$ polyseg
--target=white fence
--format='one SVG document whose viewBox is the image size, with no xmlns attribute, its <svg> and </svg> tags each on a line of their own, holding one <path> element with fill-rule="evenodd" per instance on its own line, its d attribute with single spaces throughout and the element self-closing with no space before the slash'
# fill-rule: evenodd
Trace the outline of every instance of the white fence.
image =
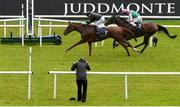
<svg viewBox="0 0 180 107">
<path fill-rule="evenodd" d="M 124 88 L 125 98 L 127 101 L 128 97 L 128 75 L 180 75 L 180 72 L 87 72 L 87 74 L 92 75 L 124 75 L 124 85 L 125 83 Z M 67 71 L 49 71 L 49 74 L 53 74 L 54 76 L 54 99 L 56 99 L 56 88 L 57 84 L 56 79 L 57 79 L 56 75 L 59 74 L 74 74 L 77 72 Z"/>
<path fill-rule="evenodd" d="M 53 18 L 87 18 L 87 16 L 83 15 L 35 15 L 34 4 L 34 0 L 31 0 L 32 8 L 32 13 L 31 17 L 32 21 L 32 26 L 31 24 L 32 29 L 30 31 L 29 27 L 30 17 L 28 16 L 29 14 L 29 4 L 28 0 L 26 0 L 26 17 L 25 19 L 24 10 L 24 4 L 22 4 L 22 9 L 21 16 L 0 16 L 0 18 L 4 18 L 2 19 L 0 19 L 0 21 L 4 21 L 4 25 L 0 25 L 0 27 L 3 27 L 4 29 L 4 37 L 6 37 L 6 31 L 7 27 L 18 27 L 20 30 L 20 37 L 22 37 L 22 46 L 24 46 L 24 30 L 25 26 L 26 28 L 27 35 L 34 35 L 34 20 L 39 21 L 38 24 L 38 35 L 40 38 L 40 48 L 42 45 L 42 28 L 45 27 L 49 27 L 49 35 L 52 35 L 52 28 L 57 27 L 65 27 L 68 25 L 52 25 L 51 22 L 67 22 L 70 20 L 62 20 L 52 19 Z M 142 16 L 142 18 L 147 19 L 145 18 L 158 19 L 170 19 L 168 18 L 175 19 L 180 19 L 180 16 Z M 15 20 L 14 21 L 20 20 L 19 21 L 19 25 L 6 25 L 6 22 L 11 21 Z M 48 25 L 41 25 L 41 21 L 49 21 L 50 24 Z M 180 26 L 170 25 L 167 26 L 170 27 L 174 27 L 179 28 Z M 111 15 L 104 15 L 105 18 L 107 18 L 111 17 Z M 16 18 L 14 19 L 3 19 L 5 18 Z M 102 46 L 104 45 L 104 41 L 102 41 Z M 24 20 L 26 20 L 26 27 L 25 25 Z M 97 43 L 95 43 L 95 47 L 97 47 Z M 78 22 L 76 21 L 71 21 L 74 22 Z M 128 16 L 124 16 L 122 17 L 126 17 Z M 51 18 L 51 19 L 47 19 L 47 18 Z"/>
<path fill-rule="evenodd" d="M 1 28 L 2 26 L 4 31 L 3 36 L 5 39 L 7 36 L 7 28 L 14 27 L 15 28 L 19 28 L 19 35 L 21 38 L 21 43 L 23 47 L 24 45 L 24 27 L 25 29 L 24 21 L 28 19 L 26 18 L 24 18 L 24 6 L 22 3 L 22 14 L 20 17 L 19 15 L 15 16 L 16 15 L 12 16 L 14 15 L 10 16 L 12 15 L 4 16 L 0 16 L 0 18 L 4 18 L 2 19 L 0 19 L 0 22 L 3 22 L 3 25 L 0 25 Z M 12 21 L 19 21 L 19 25 L 7 25 L 7 22 L 11 22 Z"/>
<path fill-rule="evenodd" d="M 35 15 L 35 17 L 46 18 L 87 18 L 87 16 L 85 15 Z M 142 16 L 143 19 L 180 19 L 180 16 Z M 110 15 L 104 15 L 105 18 L 109 18 L 112 16 Z M 123 16 L 122 17 L 126 18 L 129 16 Z"/>
<path fill-rule="evenodd" d="M 32 64 L 32 47 L 30 47 L 29 50 L 29 70 L 27 71 L 0 71 L 0 75 L 3 74 L 22 74 L 20 75 L 24 74 L 27 74 L 28 76 L 28 86 L 27 84 L 28 88 L 27 90 L 28 92 L 27 91 L 28 99 L 29 101 L 31 98 L 31 79 L 32 71 L 32 67 L 31 62 Z"/>
</svg>

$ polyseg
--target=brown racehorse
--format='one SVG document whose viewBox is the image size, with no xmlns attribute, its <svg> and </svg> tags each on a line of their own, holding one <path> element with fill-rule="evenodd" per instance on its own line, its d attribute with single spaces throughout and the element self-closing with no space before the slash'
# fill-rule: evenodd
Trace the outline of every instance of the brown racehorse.
<svg viewBox="0 0 180 107">
<path fill-rule="evenodd" d="M 157 32 L 163 31 L 166 35 L 172 39 L 176 38 L 177 35 L 173 35 L 171 36 L 166 28 L 158 24 L 152 22 L 148 22 L 142 23 L 141 27 L 141 31 L 136 33 L 136 30 L 134 26 L 130 24 L 127 20 L 121 17 L 113 15 L 106 23 L 105 25 L 113 24 L 117 24 L 119 26 L 127 28 L 133 32 L 136 36 L 136 37 L 140 37 L 144 36 L 144 41 L 138 45 L 134 47 L 136 48 L 142 45 L 144 45 L 144 46 L 140 53 L 144 53 L 143 52 L 147 46 L 148 46 L 149 38 Z M 126 39 L 128 40 L 132 39 L 131 37 L 129 38 Z M 115 44 L 115 41 L 114 42 Z"/>
<path fill-rule="evenodd" d="M 95 26 L 91 25 L 86 26 L 85 24 L 77 23 L 73 23 L 69 22 L 69 24 L 67 28 L 65 29 L 64 34 L 65 35 L 67 35 L 73 31 L 76 31 L 80 33 L 81 35 L 81 40 L 66 50 L 66 52 L 75 47 L 76 46 L 80 45 L 80 44 L 88 42 L 89 50 L 89 56 L 91 56 L 92 44 L 94 42 L 100 41 L 96 35 L 95 30 Z M 125 37 L 134 36 L 132 32 L 127 29 L 116 26 L 108 26 L 107 29 L 108 33 L 107 31 L 106 38 L 103 39 L 112 38 L 115 40 L 121 45 L 124 47 L 129 57 L 130 55 L 130 54 L 127 48 L 127 47 L 131 47 L 133 50 L 137 52 L 137 50 L 136 49 L 132 47 L 128 41 L 126 41 Z"/>
</svg>

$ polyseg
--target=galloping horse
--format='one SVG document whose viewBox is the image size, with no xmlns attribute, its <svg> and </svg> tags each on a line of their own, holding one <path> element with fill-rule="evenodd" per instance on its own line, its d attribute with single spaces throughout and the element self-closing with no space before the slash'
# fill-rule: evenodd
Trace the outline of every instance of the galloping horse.
<svg viewBox="0 0 180 107">
<path fill-rule="evenodd" d="M 89 56 L 91 56 L 92 44 L 94 42 L 100 41 L 97 36 L 95 30 L 95 26 L 91 25 L 86 26 L 85 24 L 77 23 L 73 23 L 69 22 L 69 24 L 67 28 L 65 29 L 64 34 L 65 35 L 67 35 L 73 31 L 76 31 L 80 33 L 81 35 L 81 40 L 66 50 L 66 52 L 75 47 L 76 46 L 80 45 L 80 44 L 88 42 L 89 50 Z M 138 51 L 136 49 L 132 47 L 128 41 L 126 41 L 125 37 L 127 37 L 132 36 L 133 39 L 133 36 L 134 36 L 132 32 L 127 29 L 116 26 L 109 26 L 108 25 L 107 30 L 108 31 L 105 38 L 103 39 L 112 38 L 115 40 L 124 47 L 129 57 L 130 55 L 130 54 L 127 48 L 127 47 L 131 47 L 134 51 Z"/>
<path fill-rule="evenodd" d="M 149 38 L 157 32 L 163 31 L 168 37 L 172 39 L 176 38 L 177 35 L 173 35 L 171 36 L 166 28 L 158 24 L 152 22 L 148 22 L 142 23 L 141 28 L 141 32 L 137 32 L 136 34 L 136 30 L 134 26 L 130 24 L 127 20 L 118 16 L 113 15 L 105 24 L 106 25 L 113 24 L 117 24 L 119 26 L 127 28 L 133 32 L 136 36 L 137 37 L 139 37 L 144 36 L 144 40 L 143 42 L 136 46 L 134 47 L 136 48 L 142 45 L 144 45 L 144 46 L 140 53 L 144 53 L 143 52 L 147 46 L 148 46 Z M 125 40 L 129 40 L 133 38 L 130 38 L 132 37 L 128 38 Z M 114 42 L 115 44 L 115 41 Z"/>
</svg>

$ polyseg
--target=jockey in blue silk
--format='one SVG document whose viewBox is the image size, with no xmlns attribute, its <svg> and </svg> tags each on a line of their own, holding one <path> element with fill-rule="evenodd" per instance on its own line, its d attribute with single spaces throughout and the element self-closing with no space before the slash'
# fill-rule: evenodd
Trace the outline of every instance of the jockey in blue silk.
<svg viewBox="0 0 180 107">
<path fill-rule="evenodd" d="M 138 13 L 133 10 L 123 9 L 122 12 L 122 14 L 129 15 L 128 20 L 132 25 L 136 27 L 140 27 L 140 25 L 142 22 L 142 18 L 139 13 Z"/>
</svg>

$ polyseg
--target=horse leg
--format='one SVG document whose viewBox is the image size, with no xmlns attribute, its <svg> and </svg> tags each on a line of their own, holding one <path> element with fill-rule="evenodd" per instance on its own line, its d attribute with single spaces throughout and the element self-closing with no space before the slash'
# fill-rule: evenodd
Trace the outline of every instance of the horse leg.
<svg viewBox="0 0 180 107">
<path fill-rule="evenodd" d="M 136 52 L 140 52 L 130 44 L 127 40 L 123 39 L 123 42 L 134 51 Z"/>
<path fill-rule="evenodd" d="M 116 45 L 116 41 L 114 39 L 113 41 L 113 48 L 114 50 L 116 46 L 114 45 Z"/>
<path fill-rule="evenodd" d="M 139 44 L 134 47 L 135 48 L 136 48 L 146 43 L 143 42 Z"/>
<path fill-rule="evenodd" d="M 66 50 L 65 52 L 67 52 L 76 46 L 81 45 L 79 44 L 85 43 L 82 39 L 81 40 Z"/>
<path fill-rule="evenodd" d="M 114 39 L 113 44 L 113 49 L 114 49 L 119 45 Z"/>
<path fill-rule="evenodd" d="M 121 42 L 118 41 L 121 46 L 123 46 L 126 51 L 128 56 L 130 56 L 129 50 L 128 49 L 125 43 Z"/>
<path fill-rule="evenodd" d="M 143 52 L 148 45 L 148 43 L 145 43 L 145 45 L 143 49 L 142 49 L 140 53 L 144 53 Z"/>
<path fill-rule="evenodd" d="M 145 44 L 146 43 L 146 39 L 150 38 L 149 37 L 148 35 L 144 35 L 144 39 L 143 42 L 135 46 L 134 48 L 136 48 Z"/>
<path fill-rule="evenodd" d="M 92 47 L 92 43 L 90 42 L 88 42 L 89 50 L 89 56 L 91 56 Z"/>
<path fill-rule="evenodd" d="M 143 52 L 146 48 L 147 47 L 149 42 L 149 38 L 151 36 L 149 36 L 145 38 L 144 37 L 144 42 L 145 46 L 143 48 L 140 53 L 144 53 Z"/>
</svg>

